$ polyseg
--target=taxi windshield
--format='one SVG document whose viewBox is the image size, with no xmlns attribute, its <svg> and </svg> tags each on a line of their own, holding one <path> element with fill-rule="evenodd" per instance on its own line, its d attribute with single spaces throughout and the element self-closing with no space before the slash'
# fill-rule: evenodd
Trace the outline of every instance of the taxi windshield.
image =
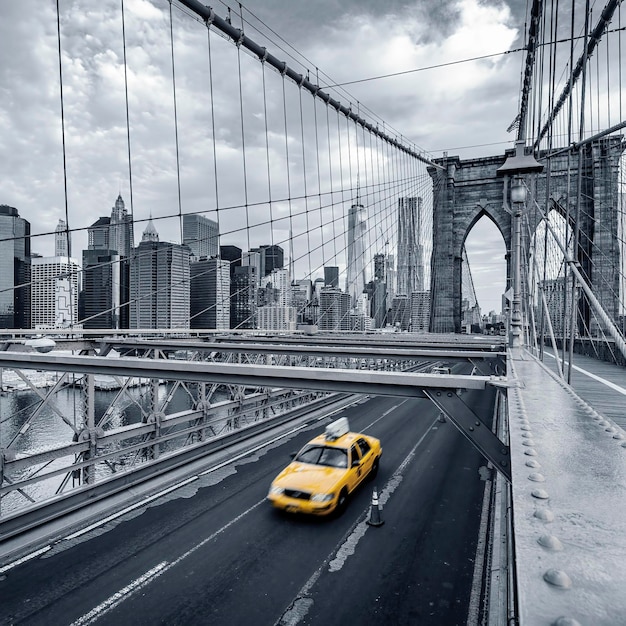
<svg viewBox="0 0 626 626">
<path fill-rule="evenodd" d="M 346 449 L 326 446 L 309 446 L 300 452 L 294 460 L 299 462 L 317 465 L 321 465 L 339 468 L 348 468 L 348 457 Z"/>
</svg>

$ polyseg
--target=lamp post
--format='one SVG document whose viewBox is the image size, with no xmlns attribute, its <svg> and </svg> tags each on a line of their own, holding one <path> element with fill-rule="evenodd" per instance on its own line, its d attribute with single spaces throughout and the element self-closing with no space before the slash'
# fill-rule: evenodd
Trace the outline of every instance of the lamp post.
<svg viewBox="0 0 626 626">
<path fill-rule="evenodd" d="M 503 165 L 497 171 L 497 176 L 505 176 L 504 191 L 504 202 L 505 208 L 512 216 L 512 248 L 514 252 L 513 259 L 513 295 L 510 328 L 509 346 L 517 350 L 523 345 L 522 336 L 521 288 L 521 218 L 526 205 L 527 189 L 523 178 L 524 174 L 537 173 L 543 171 L 543 165 L 537 162 L 533 156 L 525 154 L 525 140 L 517 140 L 515 146 L 515 154 L 508 157 Z M 508 209 L 506 197 L 508 189 L 508 180 L 510 176 L 514 178 L 510 187 L 510 201 L 513 206 L 512 210 Z"/>
<path fill-rule="evenodd" d="M 518 175 L 513 180 L 510 190 L 510 200 L 513 207 L 512 215 L 514 260 L 513 293 L 510 333 L 510 348 L 520 348 L 523 344 L 522 338 L 523 336 L 521 302 L 521 219 L 525 204 L 527 195 L 527 191 L 522 178 Z"/>
</svg>

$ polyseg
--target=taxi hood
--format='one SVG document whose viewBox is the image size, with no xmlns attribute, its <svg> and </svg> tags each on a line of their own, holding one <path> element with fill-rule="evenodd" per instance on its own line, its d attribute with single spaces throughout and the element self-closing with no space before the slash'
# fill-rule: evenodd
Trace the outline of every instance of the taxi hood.
<svg viewBox="0 0 626 626">
<path fill-rule="evenodd" d="M 273 482 L 273 485 L 287 489 L 294 489 L 314 493 L 330 493 L 346 472 L 346 468 L 336 468 L 327 466 L 315 465 L 294 461 L 281 472 Z"/>
</svg>

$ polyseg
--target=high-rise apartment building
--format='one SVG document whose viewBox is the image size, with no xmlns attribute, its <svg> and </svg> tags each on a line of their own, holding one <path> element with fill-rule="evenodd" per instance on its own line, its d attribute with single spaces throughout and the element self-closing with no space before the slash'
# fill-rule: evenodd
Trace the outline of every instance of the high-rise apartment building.
<svg viewBox="0 0 626 626">
<path fill-rule="evenodd" d="M 229 262 L 218 258 L 209 258 L 190 263 L 190 322 L 191 328 L 211 329 L 218 329 L 227 330 L 230 326 L 230 295 L 231 283 Z"/>
<path fill-rule="evenodd" d="M 296 329 L 297 313 L 295 307 L 275 305 L 263 306 L 257 308 L 257 328 L 262 330 L 281 331 L 292 331 Z"/>
<path fill-rule="evenodd" d="M 31 262 L 31 324 L 33 329 L 47 329 L 76 327 L 78 321 L 79 265 L 76 260 L 68 257 L 34 257 Z"/>
<path fill-rule="evenodd" d="M 16 208 L 5 205 L 0 205 L 0 328 L 31 328 L 30 286 L 31 272 L 30 222 L 20 217 Z"/>
<path fill-rule="evenodd" d="M 422 199 L 413 197 L 400 198 L 398 204 L 398 253 L 397 276 L 397 294 L 411 296 L 411 292 L 424 290 L 424 270 L 423 247 L 420 243 L 420 237 L 423 229 L 422 220 Z"/>
<path fill-rule="evenodd" d="M 192 258 L 196 260 L 200 259 L 204 257 L 209 258 L 218 255 L 219 249 L 219 232 L 218 223 L 201 215 L 189 215 L 187 214 L 183 216 L 183 244 L 187 245 L 190 249 Z"/>
<path fill-rule="evenodd" d="M 133 250 L 130 263 L 130 328 L 189 328 L 190 294 L 189 284 L 190 274 L 190 251 L 187 246 L 166 242 L 160 242 L 158 234 L 151 219 L 143 234 L 141 243 Z"/>
<path fill-rule="evenodd" d="M 356 203 L 350 207 L 348 218 L 348 234 L 346 289 L 351 298 L 351 306 L 355 305 L 358 298 L 363 292 L 366 284 L 365 267 L 365 258 L 367 218 L 367 214 L 363 205 Z"/>
</svg>

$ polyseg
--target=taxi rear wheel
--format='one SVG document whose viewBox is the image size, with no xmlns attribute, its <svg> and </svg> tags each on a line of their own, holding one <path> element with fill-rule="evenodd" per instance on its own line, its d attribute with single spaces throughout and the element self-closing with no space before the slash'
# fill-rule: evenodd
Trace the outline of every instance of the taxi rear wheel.
<svg viewBox="0 0 626 626">
<path fill-rule="evenodd" d="M 368 480 L 373 480 L 377 475 L 379 467 L 379 460 L 380 459 L 376 458 L 373 463 L 370 472 L 368 476 Z"/>
</svg>

